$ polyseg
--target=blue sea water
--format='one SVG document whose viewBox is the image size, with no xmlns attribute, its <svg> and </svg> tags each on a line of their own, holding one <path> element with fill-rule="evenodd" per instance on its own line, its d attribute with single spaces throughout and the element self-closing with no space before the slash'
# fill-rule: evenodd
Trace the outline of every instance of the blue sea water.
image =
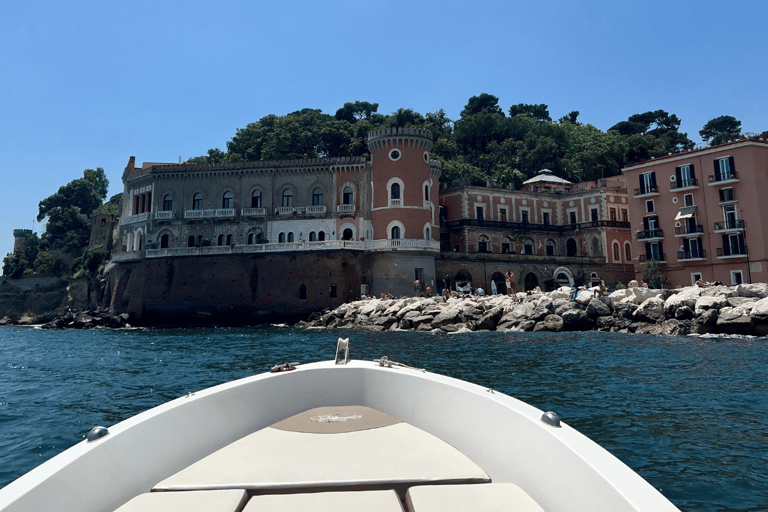
<svg viewBox="0 0 768 512">
<path fill-rule="evenodd" d="M 288 361 L 309 362 L 333 358 L 337 337 L 351 337 L 351 357 L 368 360 L 387 355 L 390 359 L 494 388 L 543 409 L 556 411 L 562 419 L 609 450 L 685 511 L 768 511 L 768 358 L 768 342 L 765 338 L 648 336 L 605 333 L 478 333 L 442 334 L 407 332 L 379 333 L 355 330 L 328 330 L 275 327 L 152 330 L 48 331 L 25 327 L 0 327 L 0 487 L 81 440 L 93 425 L 108 426 L 188 392 L 268 370 L 272 365 Z"/>
</svg>

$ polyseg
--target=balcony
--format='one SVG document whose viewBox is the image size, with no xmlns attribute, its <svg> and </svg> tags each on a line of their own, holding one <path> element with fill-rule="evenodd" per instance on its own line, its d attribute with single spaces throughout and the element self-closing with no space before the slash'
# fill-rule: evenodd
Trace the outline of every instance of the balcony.
<svg viewBox="0 0 768 512">
<path fill-rule="evenodd" d="M 354 213 L 356 210 L 356 205 L 354 204 L 341 204 L 336 206 L 336 211 L 339 213 Z"/>
<path fill-rule="evenodd" d="M 256 207 L 254 208 L 245 208 L 241 209 L 241 215 L 246 217 L 251 216 L 266 216 L 266 208 L 260 207 Z"/>
<path fill-rule="evenodd" d="M 659 195 L 658 185 L 653 185 L 634 189 L 634 198 L 649 197 Z"/>
<path fill-rule="evenodd" d="M 154 217 L 155 220 L 172 220 L 173 218 L 173 212 L 169 210 L 170 211 L 163 211 L 155 212 Z"/>
<path fill-rule="evenodd" d="M 714 233 L 736 232 L 744 230 L 744 220 L 738 220 L 733 219 L 714 223 Z"/>
<path fill-rule="evenodd" d="M 715 186 L 733 183 L 738 183 L 739 181 L 736 171 L 727 171 L 729 172 L 719 174 L 720 176 L 713 175 L 709 175 L 709 186 Z"/>
<path fill-rule="evenodd" d="M 724 246 L 716 249 L 718 258 L 728 258 L 745 257 L 748 255 L 747 246 Z"/>
<path fill-rule="evenodd" d="M 639 231 L 636 236 L 637 240 L 641 240 L 648 241 L 663 239 L 664 235 L 662 229 L 650 229 L 648 230 Z"/>
<path fill-rule="evenodd" d="M 150 212 L 144 212 L 144 213 L 123 217 L 120 220 L 118 224 L 123 225 L 131 224 L 148 221 L 147 220 L 152 217 Z"/>
<path fill-rule="evenodd" d="M 665 263 L 666 261 L 666 257 L 665 253 L 659 253 L 661 254 L 654 255 L 649 258 L 645 257 L 647 256 L 642 254 L 638 256 L 638 262 L 643 263 L 641 262 L 645 262 L 650 259 L 651 260 L 655 260 L 659 262 L 660 263 Z"/>
<path fill-rule="evenodd" d="M 222 208 L 224 209 L 185 210 L 184 215 L 185 219 L 193 219 L 191 220 L 210 218 L 233 218 L 235 214 L 234 208 Z"/>
<path fill-rule="evenodd" d="M 706 259 L 706 250 L 700 249 L 702 250 L 695 250 L 684 251 L 677 251 L 677 261 L 697 260 L 701 260 Z"/>
<path fill-rule="evenodd" d="M 390 207 L 397 207 L 401 206 L 401 200 L 399 199 L 390 199 L 389 204 Z"/>
<path fill-rule="evenodd" d="M 305 212 L 308 214 L 325 214 L 326 212 L 326 206 L 322 205 L 312 205 L 314 206 L 309 206 L 305 207 Z"/>
<path fill-rule="evenodd" d="M 677 237 L 703 234 L 703 225 L 692 225 L 684 224 L 680 227 L 675 227 L 675 236 Z"/>
<path fill-rule="evenodd" d="M 670 190 L 678 192 L 698 189 L 698 180 L 695 178 L 691 178 L 687 179 L 682 179 L 670 184 Z"/>
<path fill-rule="evenodd" d="M 365 249 L 374 251 L 379 250 L 395 250 L 399 249 L 410 250 L 423 250 L 439 252 L 440 248 L 439 241 L 418 239 L 387 239 L 385 240 L 371 240 L 365 242 Z"/>
</svg>

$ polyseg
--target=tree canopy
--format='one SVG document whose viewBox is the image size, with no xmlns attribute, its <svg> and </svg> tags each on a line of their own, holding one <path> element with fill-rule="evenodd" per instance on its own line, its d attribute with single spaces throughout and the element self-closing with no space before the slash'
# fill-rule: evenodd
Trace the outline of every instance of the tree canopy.
<svg viewBox="0 0 768 512">
<path fill-rule="evenodd" d="M 723 115 L 708 121 L 699 133 L 701 137 L 705 142 L 709 142 L 713 145 L 719 144 L 727 140 L 741 138 L 741 122 L 732 116 Z"/>
</svg>

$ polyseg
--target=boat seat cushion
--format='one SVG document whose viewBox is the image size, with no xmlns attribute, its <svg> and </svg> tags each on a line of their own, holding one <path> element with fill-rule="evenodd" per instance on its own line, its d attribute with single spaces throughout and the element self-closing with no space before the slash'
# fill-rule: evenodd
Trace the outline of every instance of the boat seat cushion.
<svg viewBox="0 0 768 512">
<path fill-rule="evenodd" d="M 328 423 L 328 433 L 310 433 L 301 428 L 286 429 L 283 421 L 244 437 L 200 460 L 157 484 L 155 490 L 245 489 L 250 490 L 290 490 L 314 489 L 331 490 L 342 487 L 346 490 L 391 488 L 404 485 L 439 483 L 478 483 L 491 481 L 488 475 L 465 455 L 436 437 L 404 422 L 383 418 L 383 413 L 366 407 L 330 407 L 303 413 L 309 422 Z M 343 429 L 334 424 L 348 422 Z M 351 428 L 357 422 L 363 429 Z M 293 423 L 300 424 L 305 420 L 298 419 Z"/>
<path fill-rule="evenodd" d="M 493 483 L 491 484 L 463 485 L 432 485 L 412 487 L 406 492 L 406 512 L 544 512 L 544 509 L 519 487 L 511 483 Z"/>
<path fill-rule="evenodd" d="M 243 490 L 215 490 L 210 491 L 164 492 L 157 492 L 141 494 L 118 508 L 115 512 L 176 512 L 180 511 L 189 512 L 238 512 L 247 499 L 247 493 Z"/>
<path fill-rule="evenodd" d="M 321 493 L 277 495 L 263 495 L 251 497 L 243 512 L 354 512 L 360 511 L 373 512 L 404 512 L 395 491 L 391 490 L 373 491 L 327 492 Z"/>
</svg>

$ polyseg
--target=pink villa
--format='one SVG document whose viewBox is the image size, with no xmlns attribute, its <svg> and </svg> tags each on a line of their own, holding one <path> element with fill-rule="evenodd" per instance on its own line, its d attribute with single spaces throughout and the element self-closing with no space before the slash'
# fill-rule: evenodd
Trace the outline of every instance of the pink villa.
<svg viewBox="0 0 768 512">
<path fill-rule="evenodd" d="M 732 141 L 717 146 L 687 151 L 626 166 L 622 171 L 627 180 L 629 196 L 629 214 L 633 236 L 634 269 L 637 280 L 642 279 L 642 263 L 651 259 L 659 261 L 662 274 L 668 278 L 671 287 L 692 285 L 698 279 L 732 285 L 750 282 L 768 282 L 768 219 L 762 217 L 768 210 L 763 208 L 760 190 L 768 192 L 768 140 L 751 138 Z"/>
</svg>

